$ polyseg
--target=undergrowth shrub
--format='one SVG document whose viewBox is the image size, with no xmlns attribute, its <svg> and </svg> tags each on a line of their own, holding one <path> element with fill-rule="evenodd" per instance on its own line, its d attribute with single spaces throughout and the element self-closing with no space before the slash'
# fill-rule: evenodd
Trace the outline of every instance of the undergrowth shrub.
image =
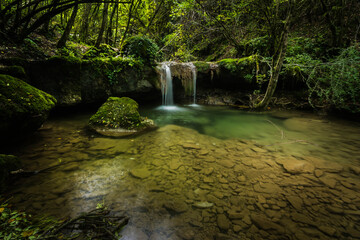
<svg viewBox="0 0 360 240">
<path fill-rule="evenodd" d="M 340 55 L 329 62 L 316 65 L 309 73 L 309 76 L 306 82 L 309 89 L 309 101 L 314 107 L 316 104 L 320 107 L 333 107 L 340 110 L 345 110 L 354 113 L 360 113 L 360 52 L 359 45 L 354 45 L 341 51 Z"/>
<path fill-rule="evenodd" d="M 159 49 L 158 45 L 152 40 L 144 36 L 134 36 L 127 39 L 124 44 L 122 51 L 126 56 L 133 57 L 139 60 L 145 64 L 154 65 L 158 57 L 158 53 Z"/>
<path fill-rule="evenodd" d="M 114 57 L 118 55 L 117 51 L 110 46 L 106 44 L 102 44 L 98 47 L 100 48 L 92 47 L 83 55 L 83 59 L 104 58 L 109 58 Z"/>
</svg>

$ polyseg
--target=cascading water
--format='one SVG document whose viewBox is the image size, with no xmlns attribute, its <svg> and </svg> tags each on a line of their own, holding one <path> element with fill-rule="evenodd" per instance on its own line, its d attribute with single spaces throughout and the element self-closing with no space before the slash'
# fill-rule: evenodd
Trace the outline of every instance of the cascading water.
<svg viewBox="0 0 360 240">
<path fill-rule="evenodd" d="M 190 66 L 191 66 L 192 75 L 193 85 L 193 104 L 196 104 L 196 83 L 197 77 L 196 68 L 194 64 L 192 62 Z"/>
<path fill-rule="evenodd" d="M 161 67 L 162 72 L 161 77 L 161 85 L 162 95 L 162 104 L 165 105 L 172 105 L 174 104 L 173 95 L 173 88 L 171 72 L 170 68 L 167 63 L 163 63 Z"/>
</svg>

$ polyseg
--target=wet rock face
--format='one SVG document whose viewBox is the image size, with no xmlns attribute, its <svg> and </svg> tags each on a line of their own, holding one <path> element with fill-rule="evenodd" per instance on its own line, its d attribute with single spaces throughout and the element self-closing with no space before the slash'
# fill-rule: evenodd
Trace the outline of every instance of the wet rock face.
<svg viewBox="0 0 360 240">
<path fill-rule="evenodd" d="M 19 79 L 6 75 L 0 75 L 0 142 L 6 142 L 10 140 L 16 140 L 16 139 L 27 135 L 37 130 L 44 122 L 47 118 L 50 111 L 55 105 L 57 101 L 54 97 L 26 83 Z"/>
<path fill-rule="evenodd" d="M 153 121 L 149 119 L 141 117 L 138 111 L 138 103 L 131 99 L 126 97 L 120 98 L 114 97 L 110 97 L 98 110 L 89 120 L 89 127 L 99 133 L 106 136 L 110 136 L 119 137 L 132 135 L 150 129 L 155 128 L 155 125 Z"/>
<path fill-rule="evenodd" d="M 144 66 L 130 60 L 118 58 L 110 59 L 104 59 L 84 60 L 68 57 L 54 57 L 47 60 L 30 62 L 27 68 L 29 80 L 32 85 L 55 96 L 58 101 L 58 105 L 65 106 L 70 106 L 85 103 L 97 103 L 105 100 L 111 96 L 131 96 L 137 99 L 160 99 L 161 95 L 154 87 L 157 78 L 155 70 L 149 66 Z"/>
</svg>

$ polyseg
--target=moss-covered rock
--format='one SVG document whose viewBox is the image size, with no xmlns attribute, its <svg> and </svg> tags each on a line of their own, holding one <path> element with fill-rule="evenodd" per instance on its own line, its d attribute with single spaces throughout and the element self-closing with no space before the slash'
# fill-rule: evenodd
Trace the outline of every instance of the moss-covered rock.
<svg viewBox="0 0 360 240">
<path fill-rule="evenodd" d="M 19 79 L 6 75 L 0 75 L 0 134 L 0 141 L 6 142 L 6 141 L 20 137 L 32 132 L 39 128 L 47 118 L 50 110 L 56 105 L 56 99 L 52 96 L 30 85 Z"/>
<path fill-rule="evenodd" d="M 138 103 L 132 99 L 127 97 L 117 98 L 119 97 L 111 97 L 107 99 L 107 100 L 89 120 L 89 124 L 90 128 L 103 135 L 110 136 L 125 136 L 132 135 L 139 132 L 152 128 L 155 126 L 153 121 L 149 119 L 140 116 L 138 109 Z"/>
<path fill-rule="evenodd" d="M 209 72 L 211 69 L 211 62 L 199 61 L 194 61 L 193 63 L 195 66 L 198 72 L 205 73 Z"/>
<path fill-rule="evenodd" d="M 10 172 L 16 170 L 20 168 L 21 166 L 20 160 L 16 156 L 0 154 L 0 192 L 2 192 L 5 190 L 6 184 L 10 174 Z"/>
<path fill-rule="evenodd" d="M 27 78 L 25 71 L 23 67 L 15 65 L 11 66 L 6 66 L 0 67 L 0 74 L 9 75 L 23 80 Z"/>
</svg>

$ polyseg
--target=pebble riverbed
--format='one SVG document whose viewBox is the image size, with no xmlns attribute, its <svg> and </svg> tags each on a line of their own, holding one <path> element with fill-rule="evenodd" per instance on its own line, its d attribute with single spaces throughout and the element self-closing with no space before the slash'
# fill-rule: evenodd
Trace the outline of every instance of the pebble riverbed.
<svg viewBox="0 0 360 240">
<path fill-rule="evenodd" d="M 331 161 L 304 149 L 313 148 L 315 153 L 317 147 L 308 141 L 285 140 L 275 144 L 263 145 L 251 140 L 235 139 L 221 139 L 200 133 L 192 129 L 170 124 L 148 133 L 135 137 L 123 139 L 114 139 L 91 135 L 84 129 L 84 120 L 74 121 L 50 121 L 45 124 L 34 141 L 21 149 L 20 154 L 27 170 L 36 170 L 51 166 L 60 165 L 53 169 L 15 182 L 11 188 L 12 202 L 17 206 L 31 212 L 54 215 L 58 217 L 74 217 L 82 212 L 95 208 L 98 203 L 105 203 L 111 210 L 122 212 L 130 217 L 130 222 L 122 233 L 122 240 L 149 239 L 153 240 L 172 239 L 300 239 L 360 239 L 360 147 L 355 145 L 343 146 L 345 139 L 330 148 L 344 147 L 343 155 L 344 161 Z M 299 150 L 290 152 L 296 146 L 300 146 Z M 275 129 L 274 133 L 280 138 L 279 132 Z M 327 154 L 332 158 L 330 149 Z M 318 152 L 327 152 L 322 148 Z"/>
</svg>

